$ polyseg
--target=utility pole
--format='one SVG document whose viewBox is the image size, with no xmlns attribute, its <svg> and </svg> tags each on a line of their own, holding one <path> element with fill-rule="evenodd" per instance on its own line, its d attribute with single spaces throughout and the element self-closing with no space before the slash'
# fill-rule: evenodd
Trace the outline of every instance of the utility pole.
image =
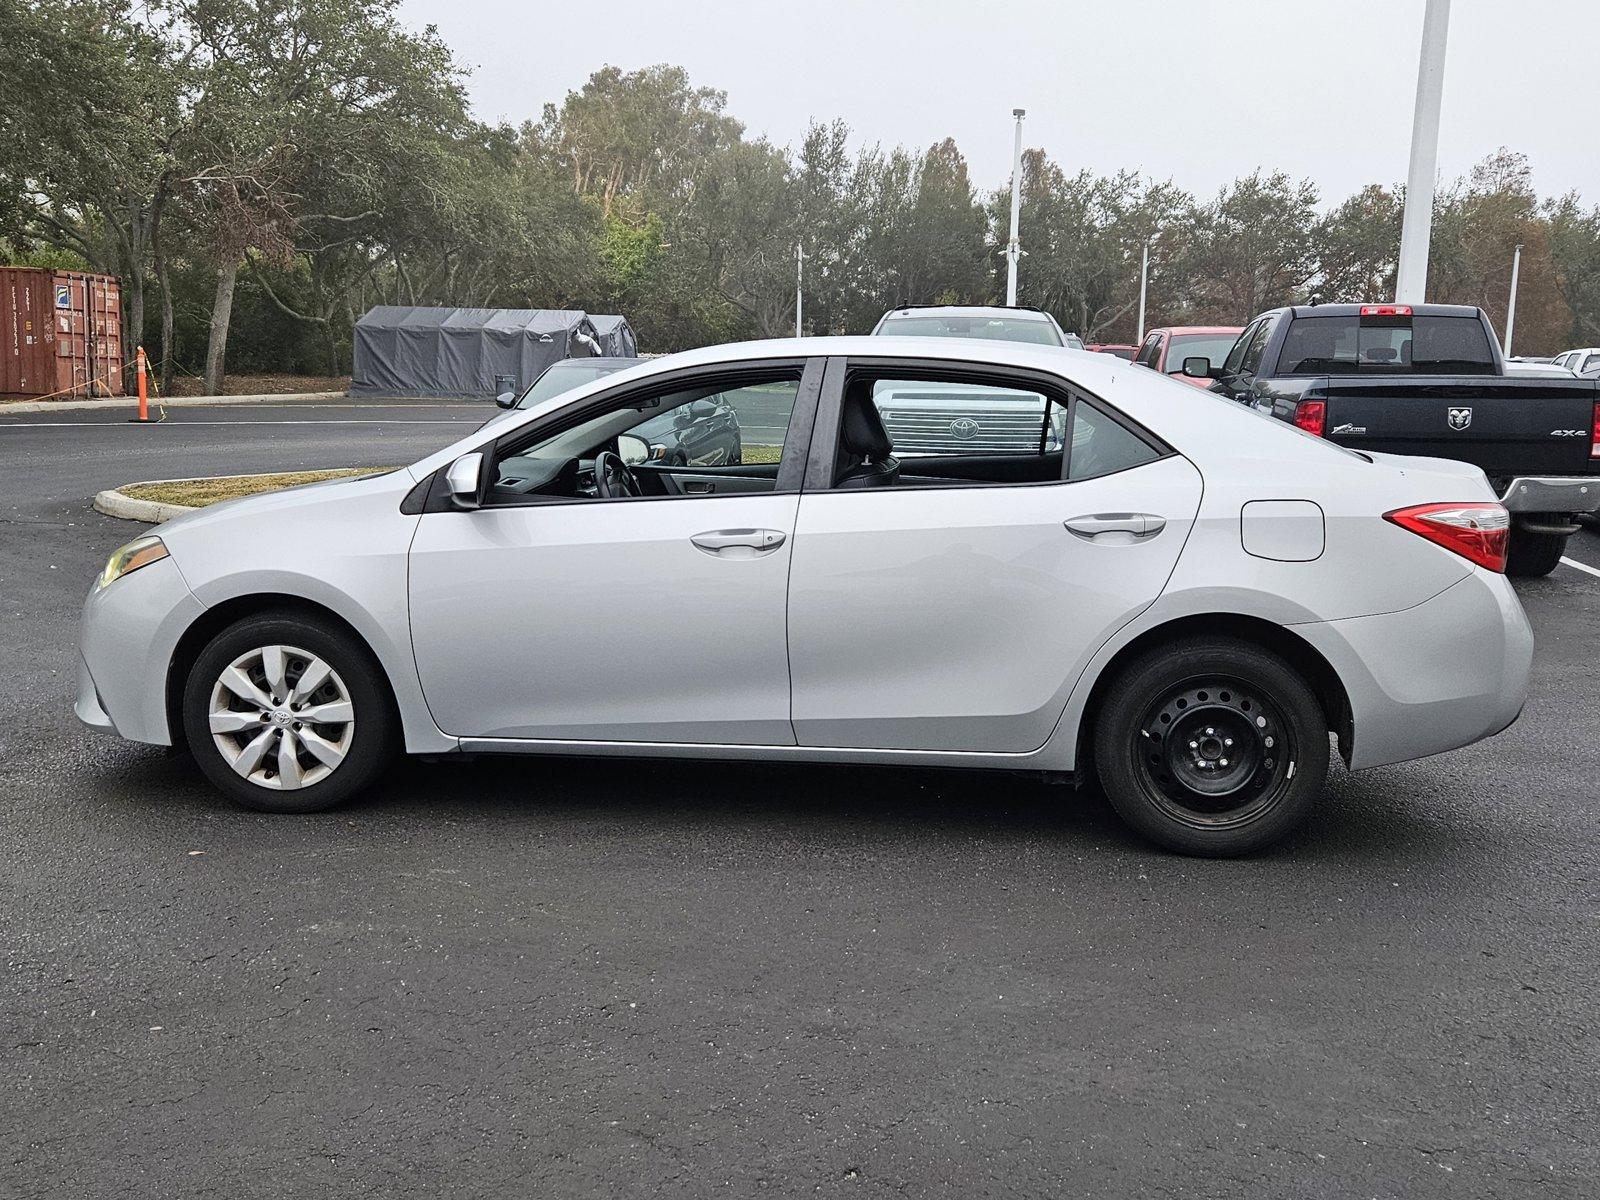
<svg viewBox="0 0 1600 1200">
<path fill-rule="evenodd" d="M 1437 149 L 1450 0 L 1427 0 L 1423 25 L 1411 147 L 1396 287 L 1395 302 L 1404 304 L 1425 302 L 1437 164 Z"/>
<path fill-rule="evenodd" d="M 796 301 L 795 334 L 796 338 L 802 337 L 803 281 L 803 244 L 797 240 L 796 247 Z"/>
<path fill-rule="evenodd" d="M 1146 239 L 1143 244 L 1143 248 L 1139 292 L 1136 345 L 1142 345 L 1145 335 L 1147 284 L 1149 263 L 1150 240 Z"/>
<path fill-rule="evenodd" d="M 1013 167 L 1011 186 L 1010 230 L 1006 253 L 1008 263 L 1006 305 L 1015 306 L 1017 302 L 1017 281 L 1018 263 L 1021 255 L 1019 233 L 1021 166 L 1023 139 L 1023 120 L 1026 114 L 1024 108 L 1014 108 L 1013 113 L 1015 120 Z"/>
<path fill-rule="evenodd" d="M 1509 299 L 1503 347 L 1503 355 L 1509 359 L 1511 352 L 1519 280 L 1520 260 L 1523 247 L 1519 243 L 1515 248 L 1512 268 Z"/>
</svg>

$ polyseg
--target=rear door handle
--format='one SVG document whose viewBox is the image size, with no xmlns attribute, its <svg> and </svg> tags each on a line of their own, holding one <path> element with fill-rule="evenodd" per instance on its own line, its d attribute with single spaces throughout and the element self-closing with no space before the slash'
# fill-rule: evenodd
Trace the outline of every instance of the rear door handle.
<svg viewBox="0 0 1600 1200">
<path fill-rule="evenodd" d="M 705 532 L 692 536 L 690 540 L 699 549 L 714 555 L 747 550 L 757 553 L 766 553 L 776 549 L 784 543 L 786 536 L 782 531 L 770 529 L 732 529 Z M 744 558 L 749 555 L 737 555 Z"/>
<path fill-rule="evenodd" d="M 1165 529 L 1165 518 L 1155 514 L 1139 513 L 1101 513 L 1080 516 L 1064 521 L 1065 527 L 1075 535 L 1089 541 L 1104 540 L 1108 543 L 1125 544 L 1131 541 L 1150 539 Z"/>
</svg>

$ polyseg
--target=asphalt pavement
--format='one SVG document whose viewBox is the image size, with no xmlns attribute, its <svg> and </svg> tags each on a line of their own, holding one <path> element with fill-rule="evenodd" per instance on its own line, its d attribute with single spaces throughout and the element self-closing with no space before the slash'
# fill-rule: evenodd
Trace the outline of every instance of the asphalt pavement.
<svg viewBox="0 0 1600 1200">
<path fill-rule="evenodd" d="M 90 411 L 0 416 L 0 914 L 6 973 L 0 986 L 0 1197 L 165 1197 L 731 1195 L 1334 1197 L 1591 1197 L 1599 1191 L 1600 796 L 1600 576 L 1569 565 L 1519 588 L 1538 636 L 1533 695 L 1524 718 L 1497 739 L 1422 763 L 1331 777 L 1325 810 L 1291 843 L 1253 860 L 1205 863 L 1159 853 L 1122 830 L 1098 795 L 980 773 L 763 765 L 525 760 L 483 764 L 406 763 L 363 803 L 316 817 L 273 818 L 230 808 L 182 757 L 84 733 L 71 716 L 78 606 L 108 551 L 143 529 L 91 511 L 94 491 L 138 478 L 409 462 L 487 417 L 485 406 L 364 404 L 186 407 L 151 429 Z M 1600 536 L 1582 533 L 1569 556 L 1600 572 Z"/>
</svg>

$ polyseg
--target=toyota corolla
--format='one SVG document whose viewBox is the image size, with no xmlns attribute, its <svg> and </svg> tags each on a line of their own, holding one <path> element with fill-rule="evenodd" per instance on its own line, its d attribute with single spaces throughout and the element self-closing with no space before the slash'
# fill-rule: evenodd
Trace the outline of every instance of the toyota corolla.
<svg viewBox="0 0 1600 1200">
<path fill-rule="evenodd" d="M 401 471 L 221 504 L 172 522 L 115 552 L 84 608 L 78 715 L 89 726 L 152 745 L 186 744 L 203 773 L 237 802 L 274 813 L 322 810 L 371 785 L 395 754 L 665 756 L 981 768 L 1100 783 L 1118 813 L 1145 836 L 1177 851 L 1218 856 L 1253 851 L 1282 837 L 1321 805 L 1333 745 L 1353 769 L 1445 752 L 1504 729 L 1524 704 L 1533 637 L 1504 572 L 1508 519 L 1480 471 L 1463 463 L 1355 453 L 1105 355 L 1019 343 L 875 337 L 774 341 L 703 349 L 631 367 L 517 414 Z M 1039 422 L 1034 435 L 899 457 L 874 398 L 935 387 L 948 408 L 966 390 L 979 415 L 1007 396 Z M 771 447 L 740 462 L 669 463 L 637 431 L 708 401 L 738 408 L 745 435 Z"/>
</svg>

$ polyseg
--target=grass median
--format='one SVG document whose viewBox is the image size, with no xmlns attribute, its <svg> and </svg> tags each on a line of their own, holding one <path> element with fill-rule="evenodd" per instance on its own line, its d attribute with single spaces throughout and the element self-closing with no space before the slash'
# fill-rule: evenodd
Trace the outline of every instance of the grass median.
<svg viewBox="0 0 1600 1200">
<path fill-rule="evenodd" d="M 394 468 L 343 468 L 336 469 L 144 483 L 120 488 L 121 494 L 130 498 L 172 505 L 201 507 L 227 500 L 271 492 L 298 485 L 329 480 L 378 474 Z"/>
</svg>

